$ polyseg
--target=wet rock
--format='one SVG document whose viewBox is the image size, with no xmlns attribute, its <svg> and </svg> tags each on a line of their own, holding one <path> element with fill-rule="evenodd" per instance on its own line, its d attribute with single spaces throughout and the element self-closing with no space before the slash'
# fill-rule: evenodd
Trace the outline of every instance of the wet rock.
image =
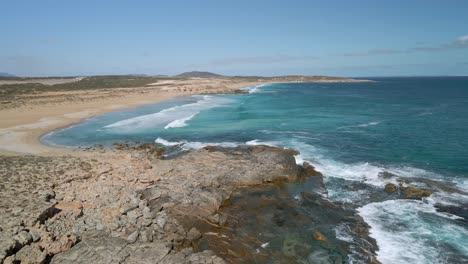
<svg viewBox="0 0 468 264">
<path fill-rule="evenodd" d="M 316 170 L 314 166 L 307 162 L 304 162 L 302 165 L 302 172 L 305 177 L 316 176 L 323 176 L 321 172 L 317 171 Z"/>
<path fill-rule="evenodd" d="M 425 197 L 429 197 L 432 193 L 432 191 L 425 189 L 417 188 L 411 185 L 410 185 L 406 187 L 400 187 L 401 191 L 401 194 L 402 198 L 407 199 L 413 199 L 420 200 Z"/>
<path fill-rule="evenodd" d="M 321 233 L 317 231 L 315 232 L 313 232 L 312 237 L 316 240 L 321 241 L 325 241 L 327 240 L 326 236 Z"/>
<path fill-rule="evenodd" d="M 385 192 L 387 192 L 389 194 L 396 193 L 398 190 L 397 186 L 391 183 L 387 183 L 385 186 Z"/>
<path fill-rule="evenodd" d="M 320 264 L 327 264 L 340 263 L 344 263 L 341 261 L 337 262 L 333 262 L 330 257 L 330 256 L 326 250 L 320 249 L 314 251 L 308 255 L 307 259 L 309 263 Z"/>
<path fill-rule="evenodd" d="M 447 213 L 458 216 L 464 219 L 465 222 L 468 222 L 468 206 L 458 206 L 450 205 L 436 204 L 435 207 L 438 212 L 442 212 Z"/>
<path fill-rule="evenodd" d="M 300 256 L 304 257 L 305 254 L 309 254 L 307 252 L 309 251 L 310 247 L 307 243 L 298 237 L 296 236 L 288 236 L 284 239 L 283 243 L 282 252 L 287 256 L 292 257 L 296 257 Z"/>
<path fill-rule="evenodd" d="M 398 176 L 392 173 L 385 171 L 383 172 L 381 172 L 377 175 L 380 177 L 384 179 L 390 179 L 398 177 Z"/>
</svg>

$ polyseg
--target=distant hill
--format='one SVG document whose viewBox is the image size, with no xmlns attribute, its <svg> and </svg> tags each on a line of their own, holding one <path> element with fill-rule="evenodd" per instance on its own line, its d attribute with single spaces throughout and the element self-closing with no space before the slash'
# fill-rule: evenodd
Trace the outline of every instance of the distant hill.
<svg viewBox="0 0 468 264">
<path fill-rule="evenodd" d="M 197 71 L 192 71 L 190 72 L 185 72 L 181 74 L 174 76 L 177 77 L 196 77 L 203 78 L 218 77 L 222 77 L 222 75 L 217 74 L 209 72 Z"/>
<path fill-rule="evenodd" d="M 0 72 L 0 77 L 18 77 L 14 75 L 8 73 Z"/>
</svg>

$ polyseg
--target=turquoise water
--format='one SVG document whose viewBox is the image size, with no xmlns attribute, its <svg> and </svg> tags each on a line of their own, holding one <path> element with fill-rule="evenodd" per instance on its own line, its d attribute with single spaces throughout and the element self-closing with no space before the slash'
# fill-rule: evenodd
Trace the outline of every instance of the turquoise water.
<svg viewBox="0 0 468 264">
<path fill-rule="evenodd" d="M 434 206 L 442 204 L 453 206 L 462 210 L 468 206 L 468 111 L 468 77 L 433 77 L 428 78 L 379 78 L 373 83 L 305 83 L 275 84 L 247 88 L 250 93 L 242 95 L 216 95 L 194 96 L 128 110 L 115 112 L 89 119 L 77 125 L 47 134 L 41 139 L 48 144 L 75 147 L 80 147 L 129 141 L 150 142 L 172 145 L 185 149 L 197 148 L 211 144 L 234 146 L 238 144 L 268 144 L 293 148 L 302 152 L 296 159 L 309 161 L 325 174 L 329 199 L 355 204 L 359 213 L 372 227 L 371 232 L 380 247 L 379 258 L 383 263 L 455 263 L 468 260 L 468 224 L 464 216 L 438 212 Z M 424 201 L 376 199 L 372 194 L 394 180 L 380 177 L 384 170 L 400 177 L 430 179 L 440 181 L 459 190 L 455 192 L 440 190 Z M 348 187 L 356 183 L 361 183 L 368 187 L 356 190 Z"/>
</svg>

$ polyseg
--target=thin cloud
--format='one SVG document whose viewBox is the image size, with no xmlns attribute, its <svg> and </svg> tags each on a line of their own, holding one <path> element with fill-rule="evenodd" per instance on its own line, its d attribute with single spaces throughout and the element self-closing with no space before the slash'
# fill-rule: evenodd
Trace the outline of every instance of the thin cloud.
<svg viewBox="0 0 468 264">
<path fill-rule="evenodd" d="M 452 42 L 450 46 L 455 47 L 468 47 L 468 35 L 463 35 L 465 36 L 462 36 L 457 39 L 453 42 Z"/>
<path fill-rule="evenodd" d="M 310 56 L 301 56 L 279 55 L 269 56 L 245 57 L 233 57 L 225 58 L 214 60 L 209 63 L 211 65 L 223 65 L 244 64 L 266 64 L 281 63 L 297 61 L 303 61 L 314 60 L 318 57 Z"/>
<path fill-rule="evenodd" d="M 351 57 L 368 56 L 375 55 L 379 55 L 394 54 L 401 53 L 401 51 L 400 50 L 388 49 L 371 49 L 371 50 L 355 52 L 338 54 L 336 54 L 340 56 Z"/>
<path fill-rule="evenodd" d="M 353 57 L 368 56 L 381 55 L 398 54 L 420 52 L 435 52 L 455 49 L 468 48 L 468 34 L 460 37 L 449 43 L 447 43 L 437 46 L 421 46 L 417 47 L 409 48 L 405 50 L 387 49 L 373 49 L 365 51 L 350 52 L 350 53 L 335 54 L 336 56 Z"/>
</svg>

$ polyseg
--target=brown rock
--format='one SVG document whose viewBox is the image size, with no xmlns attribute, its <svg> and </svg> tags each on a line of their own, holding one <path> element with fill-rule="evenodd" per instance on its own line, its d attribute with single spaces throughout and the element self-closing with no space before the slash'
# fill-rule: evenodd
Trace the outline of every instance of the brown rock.
<svg viewBox="0 0 468 264">
<path fill-rule="evenodd" d="M 60 239 L 53 242 L 45 246 L 45 252 L 46 250 L 49 255 L 54 255 L 69 250 L 72 246 L 76 244 L 78 238 L 74 235 L 63 235 Z"/>
<path fill-rule="evenodd" d="M 316 171 L 314 166 L 307 162 L 304 162 L 302 166 L 304 168 L 304 172 L 305 176 L 309 177 L 310 176 L 323 176 L 321 172 L 317 171 Z"/>
<path fill-rule="evenodd" d="M 391 183 L 387 183 L 385 186 L 385 191 L 389 194 L 397 192 L 397 186 Z"/>
<path fill-rule="evenodd" d="M 325 241 L 328 239 L 323 234 L 317 231 L 312 234 L 312 235 L 315 240 L 321 241 Z"/>
<path fill-rule="evenodd" d="M 402 193 L 401 191 L 402 197 L 402 198 L 407 199 L 415 199 L 419 200 L 425 197 L 429 197 L 432 193 L 432 191 L 424 189 L 417 188 L 411 185 L 407 186 L 409 187 L 401 187 Z"/>
<path fill-rule="evenodd" d="M 60 202 L 55 205 L 55 208 L 60 210 L 69 211 L 80 210 L 84 207 L 83 206 L 81 202 L 76 202 L 76 201 L 74 202 Z"/>
</svg>

